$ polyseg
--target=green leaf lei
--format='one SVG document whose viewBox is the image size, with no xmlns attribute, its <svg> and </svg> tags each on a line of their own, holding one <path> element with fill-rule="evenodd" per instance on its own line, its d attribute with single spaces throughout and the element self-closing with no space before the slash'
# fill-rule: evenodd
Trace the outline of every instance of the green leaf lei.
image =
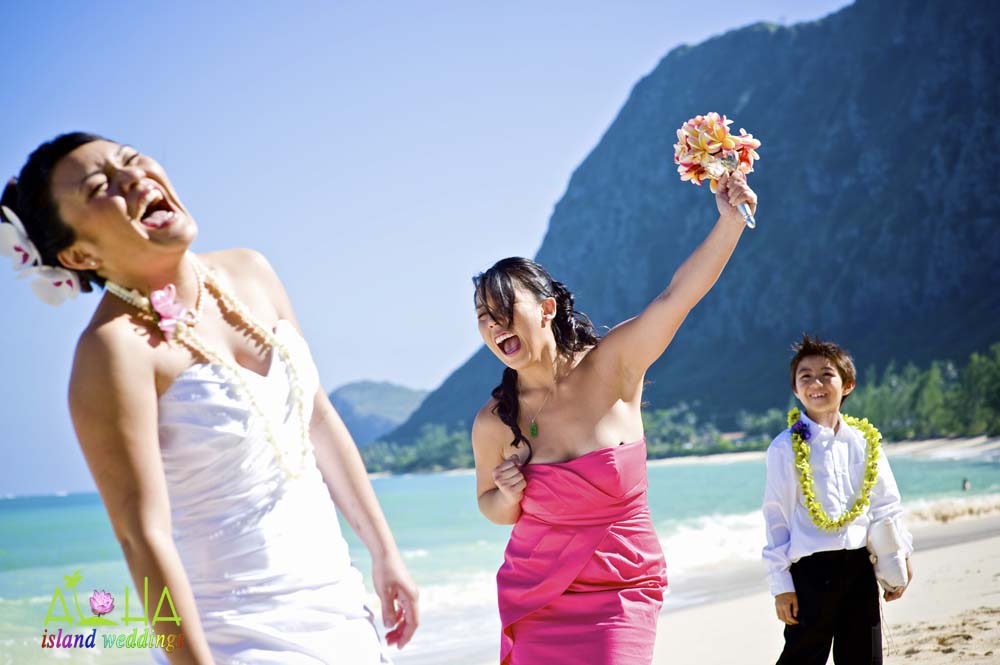
<svg viewBox="0 0 1000 665">
<path fill-rule="evenodd" d="M 808 512 L 813 522 L 821 531 L 836 531 L 851 523 L 861 515 L 870 503 L 871 490 L 877 480 L 879 452 L 882 435 L 867 419 L 858 419 L 844 414 L 843 418 L 846 424 L 859 430 L 864 434 L 867 444 L 867 453 L 865 473 L 862 489 L 851 508 L 835 519 L 830 517 L 816 498 L 814 480 L 810 463 L 810 446 L 801 433 L 791 431 L 792 445 L 795 456 L 795 467 L 798 472 L 800 485 Z M 794 408 L 788 412 L 788 424 L 791 429 L 800 420 L 800 409 Z"/>
</svg>

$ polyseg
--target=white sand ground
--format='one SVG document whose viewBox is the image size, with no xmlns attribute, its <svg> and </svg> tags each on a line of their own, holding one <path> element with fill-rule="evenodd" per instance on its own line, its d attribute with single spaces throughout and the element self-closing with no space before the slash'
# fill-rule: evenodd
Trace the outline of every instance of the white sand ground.
<svg viewBox="0 0 1000 665">
<path fill-rule="evenodd" d="M 927 524 L 913 531 L 918 548 L 913 557 L 914 581 L 901 599 L 883 605 L 884 648 L 887 663 L 1000 663 L 1000 515 L 957 518 L 944 523 Z M 749 665 L 775 662 L 782 646 L 782 625 L 775 617 L 772 598 L 765 589 L 748 595 L 663 614 L 659 624 L 655 664 Z"/>
</svg>

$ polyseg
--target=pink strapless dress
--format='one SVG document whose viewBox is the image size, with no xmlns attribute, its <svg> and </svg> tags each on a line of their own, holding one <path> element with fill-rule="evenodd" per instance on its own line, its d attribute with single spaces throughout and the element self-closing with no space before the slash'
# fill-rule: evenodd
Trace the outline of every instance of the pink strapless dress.
<svg viewBox="0 0 1000 665">
<path fill-rule="evenodd" d="M 527 482 L 520 519 L 515 524 L 497 577 L 499 606 L 502 625 L 500 665 L 549 665 L 563 663 L 598 665 L 640 665 L 652 662 L 657 620 L 667 582 L 665 560 L 648 510 L 645 440 L 610 448 L 600 449 L 564 463 L 527 465 L 523 469 Z"/>
</svg>

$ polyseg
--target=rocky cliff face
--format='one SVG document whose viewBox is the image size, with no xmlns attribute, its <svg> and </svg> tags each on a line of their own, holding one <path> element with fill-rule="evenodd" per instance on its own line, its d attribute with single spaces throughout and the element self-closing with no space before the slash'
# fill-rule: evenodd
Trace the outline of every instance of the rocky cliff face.
<svg viewBox="0 0 1000 665">
<path fill-rule="evenodd" d="M 717 216 L 710 191 L 679 182 L 671 156 L 676 128 L 688 117 L 713 110 L 725 114 L 762 140 L 761 159 L 749 181 L 761 197 L 757 230 L 747 232 L 719 283 L 689 317 L 665 355 L 650 370 L 646 399 L 654 408 L 688 400 L 723 427 L 731 426 L 736 412 L 784 405 L 789 398 L 787 363 L 790 344 L 806 330 L 849 347 L 861 369 L 899 362 L 963 357 L 1000 339 L 1000 169 L 1000 126 L 992 115 L 1000 106 L 1000 11 L 989 3 L 958 1 L 861 0 L 820 21 L 786 27 L 758 24 L 670 52 L 649 75 L 642 79 L 598 145 L 577 169 L 555 210 L 537 259 L 577 293 L 577 304 L 599 324 L 610 326 L 639 312 L 669 281 L 677 267 L 705 236 Z M 427 422 L 468 425 L 500 377 L 501 364 L 483 348 L 432 394 L 405 424 L 386 438 L 407 442 Z"/>
</svg>

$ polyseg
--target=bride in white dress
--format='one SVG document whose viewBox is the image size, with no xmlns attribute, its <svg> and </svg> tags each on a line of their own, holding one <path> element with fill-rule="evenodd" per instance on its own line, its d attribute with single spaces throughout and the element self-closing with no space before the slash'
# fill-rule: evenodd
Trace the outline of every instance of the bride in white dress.
<svg viewBox="0 0 1000 665">
<path fill-rule="evenodd" d="M 33 281 L 35 293 L 52 303 L 98 284 L 107 289 L 77 347 L 70 388 L 70 407 L 78 437 L 137 588 L 148 578 L 151 617 L 163 587 L 167 585 L 181 623 L 157 622 L 152 628 L 183 645 L 168 654 L 156 650 L 158 661 L 176 663 L 321 663 L 372 664 L 389 662 L 367 607 L 360 573 L 352 566 L 336 515 L 338 508 L 372 554 L 373 584 L 381 603 L 387 644 L 406 645 L 418 624 L 417 591 L 403 563 L 349 433 L 327 398 L 283 287 L 263 256 L 244 249 L 196 256 L 187 252 L 197 229 L 159 164 L 130 147 L 78 132 L 58 137 L 33 152 L 19 178 L 4 189 L 3 249 Z"/>
</svg>

